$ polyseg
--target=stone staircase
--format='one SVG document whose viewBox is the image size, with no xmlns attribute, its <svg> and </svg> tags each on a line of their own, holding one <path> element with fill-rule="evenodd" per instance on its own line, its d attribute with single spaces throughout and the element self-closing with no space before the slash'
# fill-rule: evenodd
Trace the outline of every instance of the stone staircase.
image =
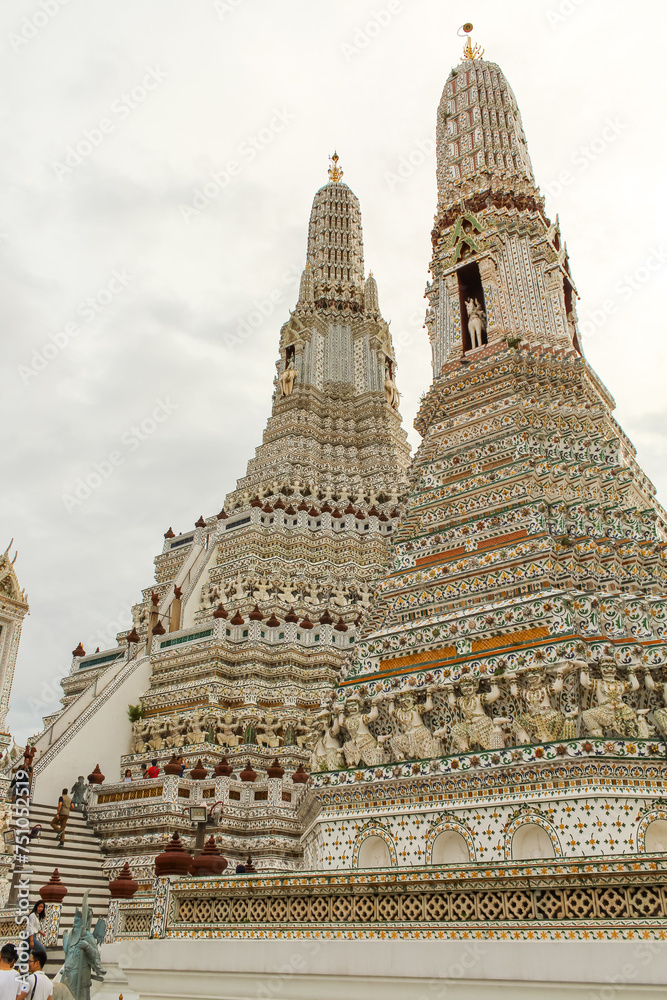
<svg viewBox="0 0 667 1000">
<path fill-rule="evenodd" d="M 48 882 L 54 869 L 58 868 L 61 880 L 68 890 L 62 904 L 58 948 L 51 947 L 49 951 L 57 962 L 57 954 L 62 955 L 62 932 L 72 928 L 75 909 L 81 907 L 84 891 L 89 890 L 88 902 L 93 914 L 93 927 L 99 915 L 106 918 L 109 898 L 108 879 L 101 866 L 105 857 L 100 849 L 98 840 L 79 812 L 71 812 L 65 832 L 65 844 L 63 848 L 58 847 L 57 835 L 48 824 L 55 814 L 55 806 L 30 803 L 30 825 L 42 824 L 41 837 L 30 842 L 28 867 L 34 869 L 29 876 L 31 908 L 39 898 L 39 888 Z"/>
</svg>

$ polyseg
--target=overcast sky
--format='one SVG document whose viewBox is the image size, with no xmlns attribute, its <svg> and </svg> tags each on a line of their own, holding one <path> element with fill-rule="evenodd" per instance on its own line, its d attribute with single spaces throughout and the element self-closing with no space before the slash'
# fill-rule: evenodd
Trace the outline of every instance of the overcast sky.
<svg viewBox="0 0 667 1000">
<path fill-rule="evenodd" d="M 269 410 L 280 326 L 294 305 L 313 193 L 326 182 L 328 156 L 336 147 L 346 179 L 362 203 L 366 265 L 377 277 L 382 312 L 405 343 L 398 356 L 403 419 L 415 445 L 412 423 L 420 394 L 431 384 L 430 354 L 422 321 L 436 191 L 433 140 L 437 104 L 448 72 L 461 56 L 457 27 L 470 19 L 489 59 L 499 62 L 518 98 L 536 176 L 553 217 L 558 211 L 579 293 L 586 354 L 617 400 L 617 414 L 663 502 L 667 501 L 664 300 L 667 284 L 665 197 L 664 63 L 660 50 L 667 19 L 664 4 L 615 0 L 390 0 L 68 0 L 17 0 L 2 5 L 0 29 L 4 107 L 1 156 L 2 464 L 0 515 L 2 549 L 13 535 L 19 551 L 17 574 L 30 599 L 17 666 L 10 723 L 19 741 L 40 729 L 40 717 L 57 703 L 54 682 L 70 669 L 71 651 L 81 639 L 88 651 L 113 644 L 115 631 L 130 624 L 130 608 L 152 579 L 152 562 L 168 526 L 186 531 L 200 515 L 216 513 L 259 443 Z M 83 500 L 76 486 L 97 468 L 112 473 Z"/>
</svg>

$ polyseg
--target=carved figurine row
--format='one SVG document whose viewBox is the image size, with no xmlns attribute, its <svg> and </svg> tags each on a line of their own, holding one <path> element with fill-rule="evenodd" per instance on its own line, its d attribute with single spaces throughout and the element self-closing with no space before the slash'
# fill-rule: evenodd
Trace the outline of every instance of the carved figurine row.
<svg viewBox="0 0 667 1000">
<path fill-rule="evenodd" d="M 311 729 L 298 714 L 281 712 L 280 718 L 271 712 L 244 712 L 242 718 L 235 718 L 231 711 L 219 712 L 209 710 L 196 710 L 191 713 L 137 720 L 132 727 L 131 753 L 147 753 L 208 742 L 232 749 L 243 744 L 254 744 L 269 748 L 284 746 L 304 747 L 311 737 Z"/>
<path fill-rule="evenodd" d="M 631 739 L 652 737 L 656 729 L 667 738 L 667 707 L 653 710 L 653 726 L 648 719 L 649 709 L 635 709 L 623 698 L 641 687 L 634 667 L 627 668 L 627 680 L 619 677 L 616 662 L 611 658 L 599 661 L 599 677 L 593 678 L 587 664 L 570 662 L 560 665 L 551 677 L 542 665 L 505 676 L 501 680 L 491 679 L 483 690 L 481 678 L 472 674 L 464 674 L 457 683 L 427 687 L 423 702 L 416 691 L 384 692 L 372 698 L 368 712 L 363 710 L 362 699 L 356 694 L 349 695 L 341 709 L 324 710 L 316 715 L 313 724 L 318 734 L 311 760 L 312 770 L 331 770 L 363 764 L 370 766 L 401 760 L 431 758 L 447 752 L 466 752 L 473 749 L 490 750 L 505 747 L 508 728 L 515 742 L 510 745 L 572 739 L 576 736 L 575 721 L 580 707 L 565 712 L 553 707 L 551 698 L 563 692 L 565 674 L 572 669 L 578 670 L 581 687 L 590 692 L 592 705 L 582 712 L 582 734 L 598 737 L 614 735 Z M 431 731 L 422 717 L 433 709 L 433 694 L 437 689 L 446 693 L 449 708 L 458 712 L 458 719 L 453 724 Z M 509 692 L 523 707 L 513 718 L 491 715 L 487 709 L 502 696 L 501 683 L 508 685 Z M 369 727 L 379 718 L 381 702 L 387 702 L 388 715 L 396 732 L 375 736 Z M 651 693 L 658 685 L 647 670 L 644 684 Z M 667 683 L 662 685 L 663 700 L 667 706 Z"/>
<path fill-rule="evenodd" d="M 202 587 L 200 605 L 202 610 L 216 607 L 219 603 L 253 601 L 259 603 L 278 600 L 287 605 L 292 605 L 300 601 L 311 606 L 328 605 L 342 607 L 352 604 L 358 604 L 365 608 L 370 606 L 373 592 L 365 581 L 353 586 L 346 585 L 345 581 L 339 579 L 323 580 L 306 579 L 294 580 L 271 579 L 252 575 L 243 578 L 239 572 L 236 579 L 207 583 Z"/>
</svg>

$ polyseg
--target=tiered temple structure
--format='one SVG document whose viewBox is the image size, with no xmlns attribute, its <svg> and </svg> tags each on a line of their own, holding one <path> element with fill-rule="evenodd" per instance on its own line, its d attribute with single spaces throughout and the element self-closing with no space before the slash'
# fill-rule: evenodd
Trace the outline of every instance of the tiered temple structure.
<svg viewBox="0 0 667 1000">
<path fill-rule="evenodd" d="M 376 279 L 365 275 L 359 201 L 345 182 L 334 154 L 328 183 L 315 195 L 308 231 L 307 256 L 296 307 L 281 330 L 272 412 L 261 445 L 219 513 L 200 518 L 189 532 L 166 531 L 162 553 L 155 559 L 156 575 L 133 610 L 133 629 L 119 635 L 119 647 L 90 654 L 77 646 L 70 675 L 63 681 L 65 708 L 47 719 L 48 728 L 36 743 L 35 780 L 38 801 L 56 794 L 58 785 L 70 785 L 91 753 L 108 778 L 89 814 L 108 851 L 120 861 L 129 856 L 147 877 L 166 834 L 178 828 L 187 840 L 193 830 L 172 774 L 155 802 L 155 782 L 144 790 L 152 799 L 149 806 L 135 788 L 107 789 L 129 769 L 139 779 L 142 766 L 157 758 L 160 768 L 179 755 L 190 770 L 199 759 L 209 771 L 227 757 L 234 772 L 251 763 L 261 778 L 249 801 L 262 803 L 263 820 L 255 824 L 242 785 L 221 774 L 213 801 L 221 801 L 226 818 L 224 853 L 239 863 L 251 852 L 259 868 L 303 867 L 298 787 L 282 798 L 268 793 L 266 769 L 276 757 L 289 773 L 308 763 L 323 723 L 321 714 L 352 654 L 378 579 L 384 574 L 406 487 L 409 450 L 399 417 L 392 338 L 380 311 Z"/>
<path fill-rule="evenodd" d="M 202 967 L 190 945 L 195 938 L 241 938 L 247 943 L 232 970 L 225 950 L 226 996 L 263 990 L 266 956 L 250 939 L 318 938 L 313 954 L 303 952 L 303 986 L 296 989 L 293 973 L 269 988 L 274 996 L 336 996 L 343 980 L 413 983 L 390 996 L 424 995 L 423 979 L 457 978 L 418 939 L 449 940 L 448 962 L 460 960 L 462 977 L 537 983 L 544 997 L 561 997 L 566 978 L 576 996 L 631 967 L 638 982 L 659 981 L 659 961 L 646 976 L 618 940 L 664 938 L 667 933 L 665 746 L 667 739 L 667 518 L 612 413 L 614 402 L 583 356 L 577 329 L 575 285 L 557 222 L 550 222 L 534 179 L 517 104 L 501 70 L 468 42 L 462 61 L 447 79 L 437 117 L 437 205 L 426 322 L 433 353 L 433 379 L 415 421 L 423 440 L 406 479 L 408 453 L 397 409 L 394 354 L 373 278 L 364 276 L 359 206 L 333 157 L 329 183 L 315 196 L 298 304 L 281 332 L 273 410 L 261 447 L 219 514 L 198 520 L 193 531 L 167 534 L 155 575 L 117 649 L 89 655 L 77 647 L 63 707 L 36 742 L 35 798 L 49 796 L 74 773 L 78 761 L 100 762 L 107 778 L 92 772 L 87 814 L 113 870 L 128 860 L 142 885 L 135 899 L 110 903 L 108 959 L 121 955 L 131 938 L 148 938 L 129 978 L 155 992 L 163 969 L 171 969 L 166 995 L 177 995 L 179 969 Z M 163 854 L 154 878 L 155 856 L 175 830 L 189 851 L 196 845 L 193 806 L 199 806 L 232 868 L 250 852 L 260 874 L 177 877 L 179 844 Z M 590 938 L 612 940 L 600 967 L 589 959 Z M 360 967 L 349 940 L 379 938 Z M 140 767 L 154 757 L 164 769 L 156 779 L 140 779 Z M 531 941 L 530 964 L 524 950 L 493 964 L 517 940 Z M 564 958 L 544 946 L 554 941 L 575 943 Z M 483 938 L 485 960 L 464 951 Z M 129 702 L 137 716 L 131 728 L 124 714 Z M 137 781 L 120 783 L 126 768 Z"/>
</svg>

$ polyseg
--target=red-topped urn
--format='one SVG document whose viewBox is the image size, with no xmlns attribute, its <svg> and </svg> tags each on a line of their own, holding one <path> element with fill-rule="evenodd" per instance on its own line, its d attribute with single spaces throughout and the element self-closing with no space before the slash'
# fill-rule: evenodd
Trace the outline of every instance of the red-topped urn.
<svg viewBox="0 0 667 1000">
<path fill-rule="evenodd" d="M 279 761 L 277 756 L 272 763 L 268 766 L 266 771 L 267 777 L 272 778 L 282 778 L 285 772 Z"/>
<path fill-rule="evenodd" d="M 188 773 L 189 777 L 195 780 L 202 780 L 207 777 L 207 769 L 203 765 L 201 758 L 197 760 L 195 767 L 191 769 Z"/>
<path fill-rule="evenodd" d="M 184 848 L 181 843 L 179 835 L 176 831 L 163 853 L 159 854 L 155 859 L 155 872 L 158 877 L 170 874 L 184 876 L 189 873 L 193 858 Z"/>
<path fill-rule="evenodd" d="M 222 856 L 216 846 L 215 839 L 212 834 L 200 854 L 193 859 L 190 870 L 192 875 L 219 875 L 228 867 L 228 860 Z"/>
<path fill-rule="evenodd" d="M 38 890 L 41 898 L 45 903 L 61 903 L 68 891 L 67 887 L 61 882 L 59 874 L 58 868 L 55 868 L 48 883 Z"/>
<path fill-rule="evenodd" d="M 126 862 L 116 878 L 109 882 L 109 889 L 111 898 L 116 898 L 125 899 L 132 898 L 138 890 L 138 883 L 133 878 L 128 862 Z"/>
<path fill-rule="evenodd" d="M 165 774 L 169 775 L 173 775 L 180 776 L 182 767 L 180 763 L 177 762 L 175 754 L 171 759 L 164 765 L 163 770 Z"/>
<path fill-rule="evenodd" d="M 240 780 L 247 782 L 254 782 L 257 777 L 257 772 L 254 771 L 249 761 L 248 761 L 245 768 L 240 772 Z"/>
<path fill-rule="evenodd" d="M 231 776 L 233 772 L 233 766 L 231 765 L 226 757 L 223 757 L 221 761 L 215 766 L 214 771 L 217 776 Z"/>
<path fill-rule="evenodd" d="M 99 764 L 96 764 L 94 770 L 87 776 L 90 784 L 102 784 L 106 778 L 100 769 Z"/>
<path fill-rule="evenodd" d="M 305 770 L 302 764 L 300 763 L 297 768 L 297 769 L 292 775 L 292 783 L 307 783 L 309 779 L 309 775 Z"/>
</svg>

